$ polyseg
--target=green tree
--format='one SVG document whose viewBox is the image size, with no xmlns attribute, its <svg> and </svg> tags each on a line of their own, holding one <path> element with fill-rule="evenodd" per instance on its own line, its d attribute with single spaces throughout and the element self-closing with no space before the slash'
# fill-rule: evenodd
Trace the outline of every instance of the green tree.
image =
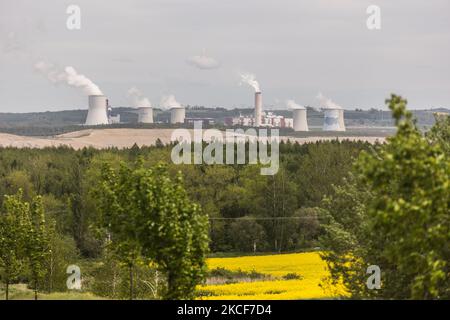
<svg viewBox="0 0 450 320">
<path fill-rule="evenodd" d="M 208 248 L 208 220 L 206 215 L 202 213 L 198 205 L 190 201 L 184 188 L 180 173 L 174 181 L 169 176 L 166 166 L 158 165 L 150 169 L 145 168 L 141 160 L 135 163 L 133 167 L 122 164 L 119 170 L 115 171 L 107 165 L 103 168 L 100 188 L 98 192 L 99 208 L 101 214 L 100 225 L 107 230 L 121 257 L 131 263 L 141 254 L 156 265 L 159 271 L 166 277 L 167 289 L 163 297 L 167 299 L 180 299 L 193 297 L 195 286 L 203 280 L 206 268 L 205 259 Z"/>
<path fill-rule="evenodd" d="M 251 219 L 253 217 L 242 217 L 231 223 L 229 230 L 231 239 L 234 245 L 234 249 L 239 252 L 250 252 L 263 251 L 266 246 L 266 236 L 264 228 L 256 221 Z"/>
<path fill-rule="evenodd" d="M 433 143 L 437 143 L 441 145 L 447 156 L 450 156 L 450 115 L 435 115 L 435 124 L 430 130 L 427 134 L 427 138 Z"/>
<path fill-rule="evenodd" d="M 9 298 L 9 286 L 12 281 L 16 280 L 22 269 L 23 265 L 24 245 L 25 223 L 25 219 L 28 214 L 29 210 L 28 204 L 22 201 L 22 192 L 21 190 L 15 195 L 5 196 L 5 200 L 3 205 L 3 209 L 0 213 L 0 265 L 1 277 L 5 285 L 5 297 L 7 301 Z"/>
<path fill-rule="evenodd" d="M 25 226 L 26 230 L 25 237 L 25 253 L 29 264 L 31 281 L 35 294 L 35 300 L 37 300 L 38 296 L 39 283 L 46 273 L 48 260 L 51 256 L 51 244 L 50 239 L 53 232 L 53 225 L 46 222 L 42 197 L 38 196 L 33 199 L 30 208 L 29 213 L 25 221 Z"/>
<path fill-rule="evenodd" d="M 377 296 L 385 298 L 441 299 L 450 297 L 450 213 L 449 209 L 450 195 L 450 159 L 446 156 L 443 146 L 437 141 L 430 143 L 417 128 L 411 113 L 406 110 L 407 101 L 398 96 L 393 95 L 386 101 L 392 111 L 398 129 L 396 135 L 388 139 L 387 143 L 373 152 L 362 152 L 356 164 L 356 180 L 339 189 L 334 198 L 326 200 L 329 222 L 326 227 L 327 232 L 322 241 L 327 250 L 324 256 L 332 271 L 333 281 L 342 281 L 354 296 Z M 365 271 L 368 265 L 378 265 L 382 272 L 382 290 L 366 290 L 365 285 Z"/>
</svg>

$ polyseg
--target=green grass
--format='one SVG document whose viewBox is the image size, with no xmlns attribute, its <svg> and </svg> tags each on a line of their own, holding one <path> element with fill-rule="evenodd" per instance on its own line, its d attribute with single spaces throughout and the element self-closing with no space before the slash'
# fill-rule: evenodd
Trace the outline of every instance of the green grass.
<svg viewBox="0 0 450 320">
<path fill-rule="evenodd" d="M 46 293 L 38 293 L 38 300 L 100 300 L 105 299 L 97 296 L 96 296 L 91 293 L 73 291 L 69 292 L 56 292 L 48 294 Z M 34 291 L 28 288 L 27 288 L 26 284 L 16 284 L 10 286 L 9 295 L 9 300 L 34 300 Z M 0 288 L 0 299 L 5 299 L 5 293 L 4 288 Z"/>
</svg>

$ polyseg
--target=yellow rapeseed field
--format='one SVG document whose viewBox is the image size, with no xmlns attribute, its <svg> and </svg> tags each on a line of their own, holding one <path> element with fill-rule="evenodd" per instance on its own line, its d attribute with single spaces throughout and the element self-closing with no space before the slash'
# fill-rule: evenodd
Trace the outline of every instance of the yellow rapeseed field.
<svg viewBox="0 0 450 320">
<path fill-rule="evenodd" d="M 272 276 L 272 280 L 264 281 L 244 282 L 228 284 L 208 285 L 199 287 L 200 291 L 210 293 L 200 299 L 225 299 L 229 300 L 244 299 L 318 299 L 337 298 L 346 294 L 342 287 L 329 287 L 322 281 L 328 276 L 328 272 L 326 264 L 320 257 L 319 252 L 309 252 L 307 253 L 283 254 L 276 255 L 254 256 L 247 256 L 231 258 L 212 258 L 208 259 L 208 268 L 211 270 L 218 268 L 222 268 L 233 271 L 253 271 Z M 294 273 L 301 276 L 301 279 L 288 280 L 284 280 L 283 276 L 290 273 Z"/>
</svg>

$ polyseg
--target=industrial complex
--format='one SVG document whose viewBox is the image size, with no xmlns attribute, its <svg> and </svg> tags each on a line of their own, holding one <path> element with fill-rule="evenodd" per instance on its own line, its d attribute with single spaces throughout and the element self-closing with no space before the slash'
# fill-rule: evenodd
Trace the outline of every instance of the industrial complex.
<svg viewBox="0 0 450 320">
<path fill-rule="evenodd" d="M 262 92 L 256 91 L 254 97 L 254 115 L 241 115 L 237 117 L 228 117 L 223 120 L 223 124 L 227 126 L 259 127 L 276 128 L 291 128 L 296 132 L 309 131 L 307 113 L 307 108 L 297 105 L 289 109 L 293 117 L 286 117 L 281 115 L 277 115 L 273 112 L 269 111 L 263 111 Z M 89 107 L 85 123 L 88 126 L 104 125 L 120 123 L 120 114 L 112 116 L 108 99 L 103 95 L 89 95 L 88 100 Z M 329 108 L 321 107 L 317 109 L 323 113 L 323 131 L 345 131 L 344 112 L 343 108 Z M 181 105 L 169 106 L 170 118 L 166 121 L 171 124 L 191 124 L 195 121 L 201 121 L 206 124 L 213 124 L 217 121 L 211 118 L 186 118 L 186 108 Z M 138 116 L 138 123 L 150 124 L 154 123 L 154 111 L 150 105 L 145 107 L 137 107 L 135 110 Z"/>
</svg>

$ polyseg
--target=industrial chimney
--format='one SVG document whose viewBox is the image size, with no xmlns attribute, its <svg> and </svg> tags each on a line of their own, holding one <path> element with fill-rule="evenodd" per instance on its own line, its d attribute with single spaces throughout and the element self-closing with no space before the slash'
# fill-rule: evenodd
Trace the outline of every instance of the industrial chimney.
<svg viewBox="0 0 450 320">
<path fill-rule="evenodd" d="M 344 121 L 344 111 L 345 110 L 341 109 L 339 111 L 339 124 L 341 131 L 346 131 L 346 129 Z"/>
<path fill-rule="evenodd" d="M 171 124 L 184 123 L 185 119 L 185 108 L 181 106 L 175 106 L 171 108 L 171 117 L 170 122 Z"/>
<path fill-rule="evenodd" d="M 293 111 L 293 125 L 294 131 L 309 131 L 307 121 L 307 113 L 306 108 L 295 108 L 291 111 Z"/>
<path fill-rule="evenodd" d="M 89 95 L 89 107 L 85 125 L 93 126 L 94 125 L 105 125 L 109 124 L 107 111 L 108 105 L 108 101 L 104 95 Z"/>
<path fill-rule="evenodd" d="M 262 110 L 262 93 L 260 92 L 256 92 L 255 95 L 255 121 L 254 123 L 255 127 L 259 127 L 261 126 Z"/>
<path fill-rule="evenodd" d="M 343 109 L 325 109 L 324 112 L 324 119 L 323 130 L 326 131 L 346 131 L 345 127 L 343 113 Z"/>
<path fill-rule="evenodd" d="M 141 123 L 153 123 L 153 111 L 152 107 L 141 107 L 139 108 L 138 109 L 138 122 Z"/>
</svg>

